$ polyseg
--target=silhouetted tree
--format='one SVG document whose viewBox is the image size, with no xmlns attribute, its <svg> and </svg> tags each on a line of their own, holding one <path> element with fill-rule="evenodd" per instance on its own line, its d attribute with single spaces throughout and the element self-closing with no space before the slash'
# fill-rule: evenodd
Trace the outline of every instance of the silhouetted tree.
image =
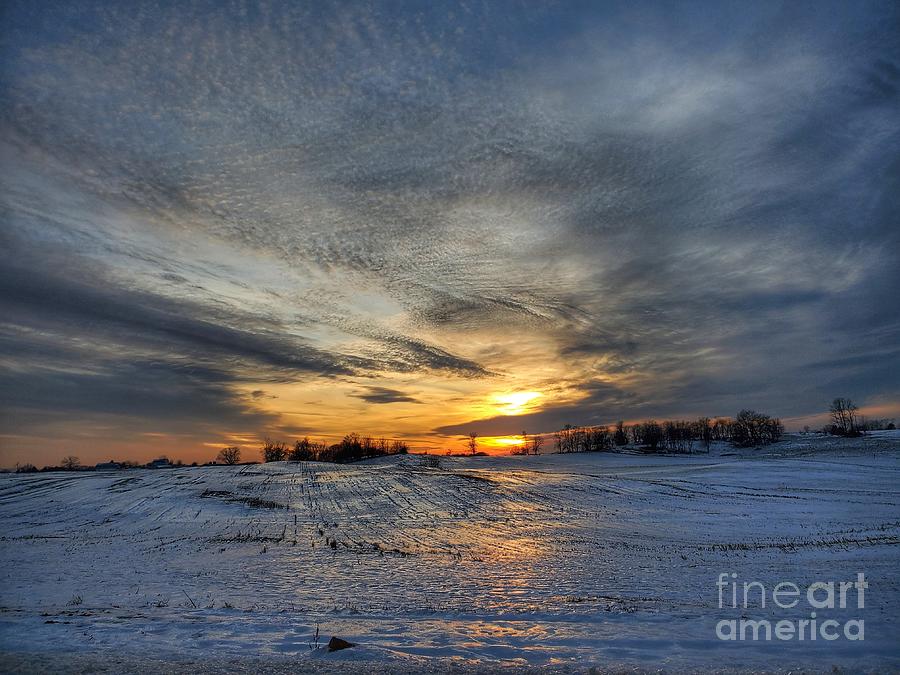
<svg viewBox="0 0 900 675">
<path fill-rule="evenodd" d="M 530 439 L 526 431 L 524 429 L 519 436 L 519 444 L 512 447 L 510 451 L 512 455 L 525 455 L 529 454 L 530 443 Z"/>
<path fill-rule="evenodd" d="M 628 439 L 623 420 L 619 420 L 616 424 L 614 435 L 614 441 L 615 445 L 619 446 L 623 446 L 627 445 Z"/>
<path fill-rule="evenodd" d="M 563 428 L 554 434 L 556 448 L 557 452 L 564 453 L 568 453 L 575 452 L 578 446 L 580 440 L 578 430 L 572 424 L 566 424 Z"/>
<path fill-rule="evenodd" d="M 724 418 L 717 418 L 714 422 L 712 428 L 712 434 L 713 440 L 724 441 L 730 440 L 731 431 L 730 431 L 732 422 L 730 419 Z"/>
<path fill-rule="evenodd" d="M 283 442 L 275 442 L 268 438 L 266 438 L 262 449 L 263 461 L 266 462 L 271 462 L 284 461 L 287 454 L 287 445 Z"/>
<path fill-rule="evenodd" d="M 405 441 L 395 440 L 391 442 L 389 448 L 389 454 L 408 454 L 409 450 L 409 446 Z"/>
<path fill-rule="evenodd" d="M 731 425 L 731 442 L 740 447 L 749 447 L 770 444 L 778 441 L 784 432 L 784 428 L 780 420 L 752 410 L 741 410 Z"/>
<path fill-rule="evenodd" d="M 683 421 L 670 421 L 663 422 L 662 431 L 663 445 L 665 449 L 671 452 L 682 453 L 688 453 L 692 452 L 694 437 L 694 429 L 690 423 Z"/>
<path fill-rule="evenodd" d="M 477 440 L 477 433 L 473 431 L 469 433 L 468 438 L 466 445 L 471 455 L 475 455 L 477 451 L 478 447 Z"/>
<path fill-rule="evenodd" d="M 858 407 L 848 398 L 835 398 L 829 408 L 832 421 L 831 432 L 836 435 L 849 436 L 857 436 L 861 434 L 858 423 Z"/>
<path fill-rule="evenodd" d="M 235 465 L 240 461 L 241 451 L 239 447 L 233 446 L 223 448 L 217 455 L 217 462 L 227 465 Z"/>
<path fill-rule="evenodd" d="M 634 425 L 633 432 L 635 443 L 655 451 L 663 442 L 663 431 L 661 426 L 655 420 L 648 420 L 648 421 Z"/>
<path fill-rule="evenodd" d="M 511 447 L 510 454 L 515 455 L 525 455 L 529 454 L 530 440 L 527 432 L 523 430 L 520 435 L 520 441 L 518 445 Z"/>
<path fill-rule="evenodd" d="M 71 455 L 64 458 L 61 463 L 62 468 L 69 471 L 76 470 L 81 467 L 80 458 Z"/>
<path fill-rule="evenodd" d="M 598 452 L 611 450 L 613 445 L 613 436 L 610 432 L 608 427 L 603 426 L 589 427 L 578 427 L 568 424 L 554 433 L 555 447 L 557 453 L 586 452 Z M 534 446 L 536 455 L 544 441 L 540 440 Z"/>
<path fill-rule="evenodd" d="M 310 461 L 315 459 L 315 454 L 314 445 L 307 436 L 295 442 L 294 446 L 288 455 L 288 461 Z"/>
<path fill-rule="evenodd" d="M 374 457 L 397 454 L 405 454 L 409 453 L 409 447 L 405 442 L 397 440 L 389 441 L 383 438 L 377 440 L 367 436 L 362 438 L 356 433 L 351 433 L 344 436 L 340 442 L 330 446 L 310 442 L 306 439 L 298 443 L 300 447 L 299 456 L 307 456 L 323 461 L 341 463 L 352 462 Z M 308 441 L 308 450 L 305 446 Z"/>
<path fill-rule="evenodd" d="M 711 443 L 713 439 L 713 427 L 710 419 L 706 417 L 700 417 L 695 423 L 694 433 L 696 438 L 702 443 L 707 453 L 710 451 Z"/>
<path fill-rule="evenodd" d="M 593 427 L 588 430 L 590 451 L 599 452 L 607 452 L 612 450 L 613 444 L 614 434 L 610 434 L 609 428 L 605 427 Z"/>
</svg>

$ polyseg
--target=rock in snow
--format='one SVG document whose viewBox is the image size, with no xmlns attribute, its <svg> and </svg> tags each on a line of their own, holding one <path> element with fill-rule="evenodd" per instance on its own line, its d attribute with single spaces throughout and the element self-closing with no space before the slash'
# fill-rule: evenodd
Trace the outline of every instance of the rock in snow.
<svg viewBox="0 0 900 675">
<path fill-rule="evenodd" d="M 354 644 L 342 639 L 335 636 L 332 636 L 327 646 L 329 652 L 331 652 L 345 649 L 350 648 L 355 646 Z"/>
</svg>

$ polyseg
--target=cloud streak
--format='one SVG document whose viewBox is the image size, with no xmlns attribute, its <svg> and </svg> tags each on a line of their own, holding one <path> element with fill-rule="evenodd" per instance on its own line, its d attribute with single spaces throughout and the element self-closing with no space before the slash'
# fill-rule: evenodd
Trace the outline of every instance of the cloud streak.
<svg viewBox="0 0 900 675">
<path fill-rule="evenodd" d="M 402 403 L 422 403 L 413 397 L 401 391 L 384 387 L 371 387 L 367 391 L 354 395 L 369 403 L 379 404 Z"/>
</svg>

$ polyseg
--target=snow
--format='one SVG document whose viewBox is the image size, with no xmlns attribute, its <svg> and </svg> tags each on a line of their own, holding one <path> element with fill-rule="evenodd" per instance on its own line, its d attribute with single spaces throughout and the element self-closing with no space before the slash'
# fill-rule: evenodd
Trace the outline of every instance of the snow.
<svg viewBox="0 0 900 675">
<path fill-rule="evenodd" d="M 0 476 L 0 668 L 83 669 L 86 663 L 118 664 L 117 670 L 232 669 L 396 672 L 515 666 L 556 670 L 662 668 L 669 670 L 814 668 L 900 669 L 900 506 L 900 433 L 882 432 L 860 440 L 798 435 L 769 448 L 744 450 L 716 447 L 709 455 L 675 456 L 608 454 L 454 458 L 390 457 L 354 465 L 304 463 Z M 869 583 L 865 609 L 835 610 L 835 617 L 865 619 L 865 641 L 722 642 L 714 634 L 719 619 L 808 617 L 809 608 L 792 610 L 718 608 L 717 578 L 721 572 L 738 572 L 741 581 L 793 582 L 804 588 L 816 580 L 854 580 L 863 571 Z M 333 634 L 355 643 L 355 648 L 329 653 L 322 648 Z"/>
</svg>

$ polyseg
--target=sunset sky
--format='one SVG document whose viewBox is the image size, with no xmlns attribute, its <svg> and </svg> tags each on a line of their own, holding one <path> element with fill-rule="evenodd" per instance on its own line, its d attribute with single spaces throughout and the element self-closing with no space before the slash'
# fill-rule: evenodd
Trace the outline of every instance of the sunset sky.
<svg viewBox="0 0 900 675">
<path fill-rule="evenodd" d="M 874 415 L 900 418 L 900 12 L 898 3 L 366 2 L 10 2 L 2 11 L 0 254 L 0 465 L 55 463 L 71 452 L 86 462 L 167 455 L 188 461 L 212 459 L 223 444 L 238 444 L 255 457 L 259 439 L 328 438 L 350 431 L 408 439 L 416 449 L 462 449 L 466 431 L 489 437 L 651 417 L 732 415 L 745 406 L 787 418 L 789 428 L 822 411 L 834 396 L 850 396 Z"/>
</svg>

